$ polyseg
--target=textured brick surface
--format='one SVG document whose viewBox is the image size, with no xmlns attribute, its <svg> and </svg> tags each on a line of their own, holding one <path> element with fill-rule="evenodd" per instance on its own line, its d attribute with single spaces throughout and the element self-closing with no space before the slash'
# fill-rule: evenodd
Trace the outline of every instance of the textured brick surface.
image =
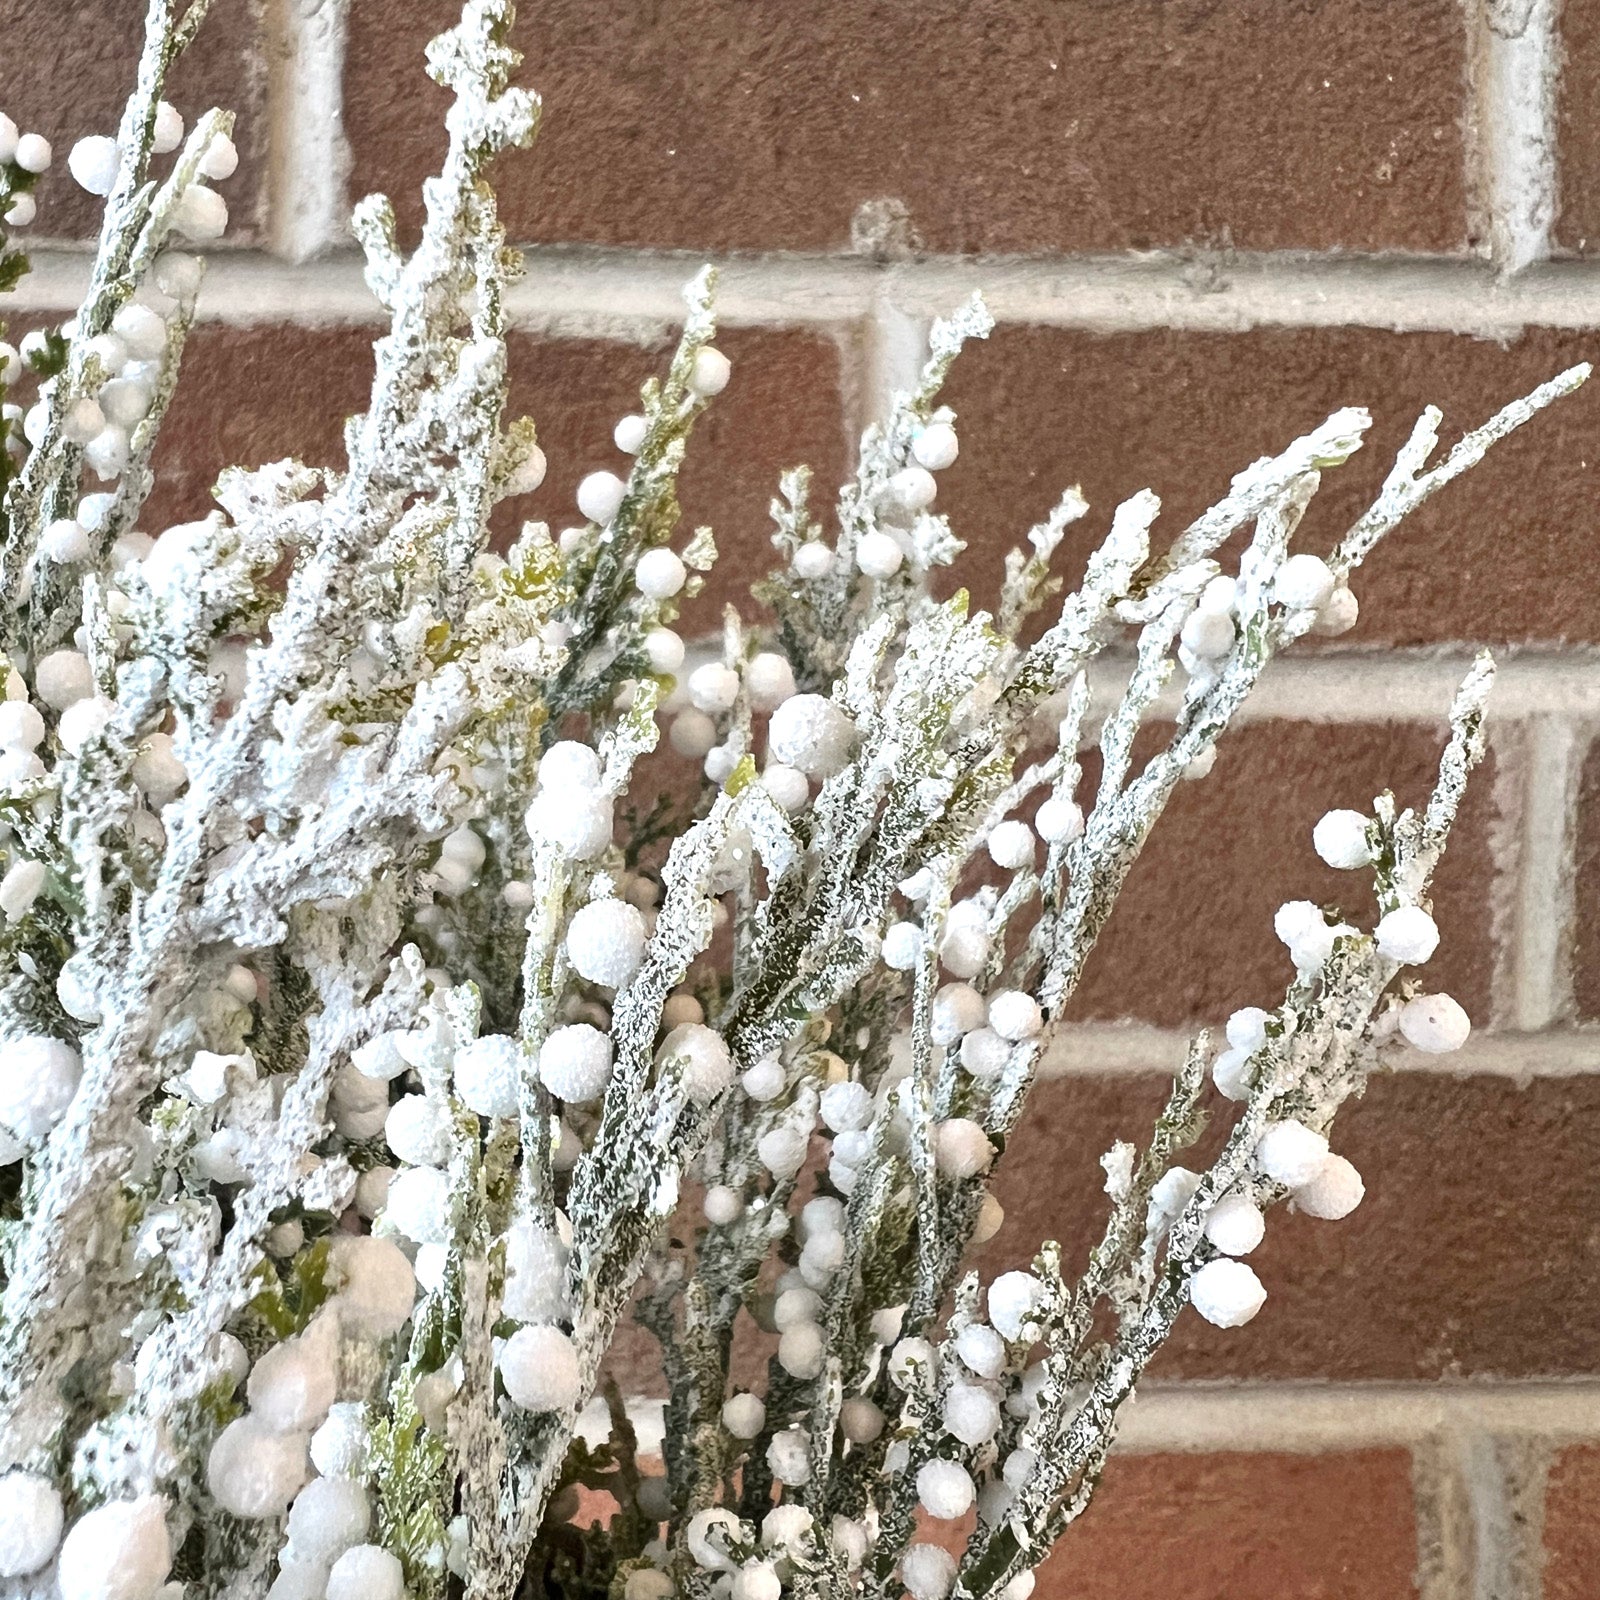
<svg viewBox="0 0 1600 1600">
<path fill-rule="evenodd" d="M 1069 1529 L 1037 1573 L 1037 1600 L 1245 1600 L 1401 1600 L 1416 1594 L 1417 1540 L 1409 1453 L 1401 1450 L 1366 1450 L 1323 1454 L 1249 1453 L 1117 1455 L 1110 1460 L 1087 1514 Z M 955 1523 L 923 1519 L 917 1536 L 960 1554 L 973 1527 L 971 1514 Z M 572 1520 L 579 1525 L 610 1522 L 617 1504 L 607 1492 L 583 1490 Z M 1546 1600 L 1561 1600 L 1585 1591 L 1546 1588 Z"/>
<path fill-rule="evenodd" d="M 1114 1456 L 1086 1516 L 1071 1528 L 1038 1574 L 1038 1600 L 1288 1600 L 1397 1600 L 1414 1595 L 1417 1548 L 1409 1456 L 1393 1450 L 1309 1456 L 1266 1454 Z"/>
<path fill-rule="evenodd" d="M 1600 1571 L 1600 1520 L 1594 1512 L 1600 1497 L 1600 1446 L 1573 1447 L 1560 1452 L 1551 1464 L 1545 1492 L 1543 1526 L 1545 1561 L 1542 1577 L 1541 1600 L 1587 1600 L 1595 1593 L 1596 1573 Z"/>
<path fill-rule="evenodd" d="M 1574 933 L 1571 952 L 1574 997 L 1577 1014 L 1583 1019 L 1600 1019 L 1600 743 L 1591 746 L 1583 771 L 1580 788 L 1574 891 Z M 1595 1063 L 1600 1066 L 1600 1049 Z"/>
<path fill-rule="evenodd" d="M 364 407 L 371 379 L 371 329 L 300 329 L 274 325 L 242 330 L 202 326 L 188 347 L 184 377 L 162 444 L 161 481 L 145 521 L 152 528 L 206 512 L 216 472 L 229 463 L 250 465 L 292 454 L 317 463 L 340 462 L 342 420 Z M 699 522 L 711 522 L 727 558 L 727 575 L 718 574 L 684 626 L 693 632 L 717 627 L 719 598 L 740 592 L 772 556 L 767 508 L 782 468 L 808 459 L 828 482 L 843 473 L 846 453 L 839 394 L 841 355 L 832 341 L 807 334 L 730 331 L 719 343 L 735 361 L 731 384 L 698 425 L 680 484 L 685 533 Z M 627 460 L 610 441 L 617 417 L 637 407 L 640 382 L 663 369 L 670 351 L 592 340 L 546 341 L 519 336 L 512 341 L 513 407 L 534 416 L 551 466 L 544 487 L 515 508 L 516 515 L 544 517 L 555 530 L 577 519 L 573 495 L 580 477 L 597 467 L 625 470 Z"/>
<path fill-rule="evenodd" d="M 1460 134 L 1464 31 L 1454 0 L 1295 0 L 1175 0 L 1163 5 L 1061 4 L 1056 0 L 868 0 L 651 0 L 558 0 L 523 12 L 515 37 L 528 56 L 522 77 L 545 95 L 546 126 L 535 158 L 513 159 L 501 190 L 512 232 L 521 238 L 706 249 L 835 249 L 847 244 L 856 207 L 885 197 L 901 203 L 920 242 L 933 251 L 1119 249 L 1190 243 L 1251 248 L 1460 249 L 1465 237 Z M 454 15 L 449 0 L 353 0 L 345 106 L 358 190 L 386 189 L 414 221 L 418 174 L 439 149 L 437 98 L 420 75 L 422 45 Z"/>
<path fill-rule="evenodd" d="M 1585 255 L 1600 252 L 1600 5 L 1594 0 L 1563 0 L 1559 20 L 1563 61 L 1557 97 L 1559 206 L 1555 229 L 1556 244 L 1566 252 Z"/>
<path fill-rule="evenodd" d="M 962 455 L 945 476 L 940 502 L 974 546 L 968 563 L 989 561 L 990 584 L 969 576 L 979 594 L 993 597 L 1003 554 L 1072 482 L 1081 482 L 1093 509 L 1062 557 L 1074 578 L 1091 543 L 1104 535 L 1114 503 L 1148 485 L 1162 497 L 1168 537 L 1225 493 L 1232 475 L 1260 455 L 1277 452 L 1342 405 L 1365 405 L 1375 418 L 1366 446 L 1344 467 L 1328 474 L 1301 531 L 1306 548 L 1326 548 L 1365 510 L 1422 407 L 1433 402 L 1445 409 L 1444 446 L 1547 377 L 1596 353 L 1594 335 L 1535 330 L 1505 346 L 1464 337 L 1357 330 L 1268 329 L 1242 334 L 1150 333 L 1104 336 L 1013 326 L 962 354 L 948 396 L 961 413 Z M 1600 388 L 1590 385 L 1533 421 L 1389 536 L 1354 582 L 1364 613 L 1348 644 L 1600 639 L 1600 588 L 1592 580 L 1591 552 L 1600 527 L 1593 485 L 1600 466 Z"/>
<path fill-rule="evenodd" d="M 1413 725 L 1356 724 L 1339 726 L 1274 722 L 1239 727 L 1219 742 L 1217 763 L 1206 780 L 1181 784 L 1131 873 L 1069 1011 L 1074 1018 L 1130 1018 L 1169 1026 L 1219 1025 L 1229 1011 L 1243 1004 L 1276 1005 L 1294 973 L 1286 951 L 1272 930 L 1273 913 L 1287 899 L 1308 899 L 1335 907 L 1370 929 L 1376 916 L 1368 875 L 1331 870 L 1317 856 L 1310 840 L 1316 820 L 1333 807 L 1369 808 L 1375 795 L 1390 788 L 1401 805 L 1422 806 L 1431 790 L 1444 737 L 1442 729 Z M 1434 910 L 1443 932 L 1442 946 L 1425 970 L 1427 982 L 1461 996 L 1477 1022 L 1484 1022 L 1493 959 L 1488 902 L 1491 871 L 1488 836 L 1494 812 L 1492 768 L 1486 765 L 1475 775 L 1434 887 Z"/>
<path fill-rule="evenodd" d="M 1364 1172 L 1367 1198 L 1351 1217 L 1335 1224 L 1275 1210 L 1264 1243 L 1251 1258 L 1270 1294 L 1262 1313 L 1242 1330 L 1218 1331 L 1187 1309 L 1151 1374 L 1168 1378 L 1423 1379 L 1600 1373 L 1600 1168 L 1592 1158 L 1600 1085 L 1592 1078 L 1541 1079 L 1522 1086 L 1507 1080 L 1406 1073 L 1374 1078 L 1364 1099 L 1345 1108 L 1332 1143 Z M 1167 1085 L 1160 1078 L 1056 1080 L 1039 1086 L 1001 1167 L 997 1189 L 1009 1215 L 987 1258 L 993 1266 L 1026 1263 L 1042 1238 L 1060 1239 L 1069 1265 L 1081 1264 L 1106 1214 L 1097 1157 L 1117 1138 L 1144 1141 Z M 1198 1167 L 1232 1123 L 1232 1107 L 1217 1100 L 1217 1122 L 1185 1164 Z"/>
<path fill-rule="evenodd" d="M 1592 1158 L 1600 1085 L 1592 1078 L 1540 1079 L 1521 1086 L 1503 1078 L 1383 1075 L 1341 1113 L 1332 1141 L 1365 1175 L 1367 1196 L 1353 1216 L 1334 1224 L 1278 1208 L 1270 1214 L 1266 1240 L 1249 1258 L 1269 1291 L 1264 1309 L 1243 1329 L 1219 1330 L 1186 1309 L 1149 1374 L 1158 1380 L 1415 1381 L 1600 1375 L 1600 1169 Z M 985 1275 L 1029 1262 L 1044 1239 L 1060 1241 L 1068 1271 L 1079 1271 L 1103 1227 L 1106 1207 L 1098 1158 L 1117 1138 L 1145 1142 L 1169 1083 L 1152 1075 L 1044 1080 L 1038 1085 L 998 1170 L 996 1192 L 1007 1212 L 1002 1231 L 975 1259 Z M 663 1393 L 659 1351 L 650 1335 L 625 1320 L 606 1363 L 627 1392 Z M 771 1345 L 741 1318 L 734 1377 L 738 1386 L 762 1386 Z M 1213 1124 L 1184 1162 L 1198 1170 L 1216 1153 L 1237 1112 L 1231 1103 L 1212 1097 Z"/>
<path fill-rule="evenodd" d="M 56 161 L 36 190 L 39 208 L 31 236 L 89 238 L 98 233 L 100 202 L 79 189 L 67 173 L 66 156 L 74 140 L 89 134 L 116 134 L 125 97 L 133 87 L 142 36 L 143 6 L 123 0 L 0 0 L 0 107 L 23 128 L 44 134 L 54 144 Z M 219 188 L 230 204 L 230 241 L 246 242 L 257 232 L 267 137 L 260 25 L 256 0 L 216 0 L 195 41 L 176 66 L 166 93 L 192 127 L 194 118 L 215 106 L 236 112 L 235 138 L 241 157 L 238 173 Z M 166 171 L 170 159 L 158 161 L 158 174 Z"/>
</svg>

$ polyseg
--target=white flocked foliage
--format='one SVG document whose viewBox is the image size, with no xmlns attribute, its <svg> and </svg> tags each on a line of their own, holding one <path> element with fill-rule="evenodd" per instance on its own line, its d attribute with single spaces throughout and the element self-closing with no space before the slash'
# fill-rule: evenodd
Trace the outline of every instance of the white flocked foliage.
<svg viewBox="0 0 1600 1600">
<path fill-rule="evenodd" d="M 729 385 L 706 271 L 690 285 L 679 348 L 583 474 L 571 525 L 555 532 L 515 514 L 547 469 L 531 420 L 506 418 L 506 293 L 520 266 L 497 221 L 489 163 L 535 136 L 538 100 L 512 84 L 511 0 L 470 0 L 427 64 L 455 96 L 419 246 L 402 253 L 387 200 L 364 200 L 353 221 L 388 326 L 342 461 L 228 470 L 190 523 L 141 528 L 153 457 L 205 272 L 192 247 L 223 236 L 235 153 L 226 113 L 186 120 L 160 96 L 208 7 L 151 0 L 135 88 L 117 130 L 85 130 L 65 173 L 107 205 L 87 295 L 72 320 L 0 348 L 5 450 L 0 462 L 0 1574 L 7 1594 L 80 1600 L 370 1600 L 518 1592 L 772 1600 L 790 1594 L 1026 1600 L 1038 1561 L 1088 1503 L 1125 1401 L 1186 1305 L 1224 1329 L 1263 1313 L 1269 1287 L 1248 1263 L 1276 1201 L 1334 1220 L 1362 1201 L 1363 1176 L 1331 1147 L 1336 1112 L 1391 1050 L 1459 1048 L 1468 1013 L 1419 974 L 1439 943 L 1428 887 L 1482 739 L 1491 665 L 1479 662 L 1453 705 L 1436 788 L 1420 808 L 1329 812 L 1313 844 L 1381 908 L 1372 929 L 1304 900 L 1278 913 L 1287 988 L 1196 1039 L 1156 1125 L 1105 1154 L 1105 1232 L 1085 1264 L 1049 1244 L 984 1286 L 971 1257 L 1005 1222 L 989 1186 L 1125 875 L 1180 782 L 1205 778 L 1232 719 L 1280 648 L 1354 625 L 1357 567 L 1408 511 L 1587 374 L 1564 373 L 1437 456 L 1438 412 L 1422 416 L 1371 507 L 1325 555 L 1290 548 L 1319 482 L 1360 447 L 1369 417 L 1351 408 L 1237 474 L 1223 500 L 1164 542 L 1149 490 L 1113 508 L 1079 586 L 1064 597 L 1051 563 L 1089 508 L 1074 488 L 1010 559 L 995 613 L 931 599 L 928 575 L 963 549 L 936 504 L 960 434 L 938 390 L 963 341 L 989 331 L 981 302 L 934 326 L 924 375 L 863 438 L 858 468 L 825 523 L 799 467 L 777 485 L 774 571 L 708 647 L 688 649 L 678 622 L 717 555 L 711 529 L 679 530 L 675 480 L 697 418 Z M 625 1317 L 656 1334 L 667 1400 L 659 1467 L 601 1366 Z M 14 285 L 49 144 L 0 115 L 0 284 Z M 1177 1164 L 1208 1112 L 1229 1120 L 1220 1154 L 1201 1172 Z M 608 1488 L 621 1508 L 603 1527 L 574 1525 L 577 1485 Z"/>
</svg>

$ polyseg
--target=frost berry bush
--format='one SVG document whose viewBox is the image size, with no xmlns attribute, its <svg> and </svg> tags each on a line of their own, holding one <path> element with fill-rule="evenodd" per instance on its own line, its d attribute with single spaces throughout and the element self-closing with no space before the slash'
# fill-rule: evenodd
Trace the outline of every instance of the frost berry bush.
<svg viewBox="0 0 1600 1600">
<path fill-rule="evenodd" d="M 78 142 L 67 170 L 107 204 L 88 295 L 72 321 L 2 348 L 0 813 L 5 859 L 0 886 L 0 1572 L 7 1594 L 89 1600 L 268 1595 L 283 1600 L 603 1593 L 615 1600 L 752 1600 L 845 1595 L 1024 1600 L 1049 1545 L 1088 1504 L 1125 1400 L 1187 1304 L 1222 1329 L 1256 1316 L 1267 1291 L 1247 1261 L 1276 1201 L 1334 1220 L 1361 1202 L 1363 1177 L 1329 1146 L 1335 1113 L 1398 1039 L 1441 1052 L 1463 1043 L 1467 1014 L 1420 975 L 1438 944 L 1428 887 L 1481 742 L 1487 661 L 1462 685 L 1432 796 L 1328 814 L 1314 834 L 1324 860 L 1374 881 L 1382 918 L 1369 930 L 1301 901 L 1276 918 L 1294 972 L 1280 1001 L 1229 1017 L 1220 1051 L 1201 1033 L 1146 1140 L 1107 1151 L 1105 1232 L 1084 1264 L 1043 1243 L 1031 1268 L 982 1284 L 964 1263 L 1004 1222 L 987 1186 L 1126 872 L 1180 782 L 1205 777 L 1234 714 L 1281 647 L 1354 624 L 1357 567 L 1408 511 L 1587 373 L 1563 374 L 1435 458 L 1439 413 L 1423 414 L 1374 503 L 1325 559 L 1291 547 L 1318 484 L 1360 445 L 1368 417 L 1351 409 L 1238 474 L 1224 499 L 1159 547 L 1150 491 L 1119 505 L 1078 589 L 1062 598 L 1051 557 L 1088 508 L 1073 489 L 1010 559 L 995 615 L 929 599 L 926 575 L 962 549 L 935 502 L 959 436 L 938 389 L 963 340 L 988 331 L 980 303 L 934 328 L 923 378 L 863 440 L 859 467 L 825 524 L 801 468 L 780 482 L 762 630 L 729 609 L 716 647 L 689 656 L 678 624 L 716 555 L 711 530 L 679 531 L 674 482 L 696 421 L 727 383 L 706 273 L 692 283 L 678 352 L 615 431 L 621 462 L 584 478 L 572 527 L 525 522 L 504 556 L 489 551 L 490 514 L 536 488 L 546 467 L 530 419 L 506 419 L 505 289 L 516 273 L 485 174 L 494 155 L 533 139 L 538 101 L 511 85 L 510 0 L 471 0 L 428 64 L 455 95 L 420 246 L 403 255 L 382 197 L 356 211 L 370 288 L 391 317 L 343 463 L 228 470 L 203 519 L 158 531 L 138 528 L 204 267 L 185 247 L 222 235 L 234 152 L 220 111 L 186 129 L 161 87 L 207 7 L 151 0 L 136 88 L 119 128 Z M 648 1470 L 602 1358 L 627 1314 L 657 1334 L 668 1393 L 663 1476 Z M 11 285 L 49 146 L 0 117 L 1 272 Z M 666 752 L 705 779 L 687 799 L 639 768 L 666 729 Z M 1233 1119 L 1222 1154 L 1202 1172 L 1178 1163 L 1209 1113 Z M 732 1387 L 734 1353 L 756 1342 L 771 1355 L 760 1392 Z M 571 1522 L 580 1487 L 615 1497 L 604 1526 Z M 1122 688 L 1091 715 L 1087 670 L 1098 660 Z M 604 1443 L 579 1434 L 600 1391 Z"/>
</svg>

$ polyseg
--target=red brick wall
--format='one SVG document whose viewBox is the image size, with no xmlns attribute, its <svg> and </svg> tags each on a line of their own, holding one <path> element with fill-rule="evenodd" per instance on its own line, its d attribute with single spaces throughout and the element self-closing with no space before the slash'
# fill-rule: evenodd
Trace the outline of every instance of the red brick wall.
<svg viewBox="0 0 1600 1600">
<path fill-rule="evenodd" d="M 1305 537 L 1327 542 L 1365 502 L 1421 404 L 1443 405 L 1446 441 L 1600 341 L 1600 0 L 528 0 L 516 36 L 547 109 L 540 146 L 499 171 L 504 214 L 532 269 L 515 298 L 517 398 L 537 419 L 552 467 L 536 511 L 564 522 L 580 475 L 616 461 L 609 430 L 670 343 L 679 286 L 702 257 L 720 261 L 733 382 L 700 432 L 683 481 L 685 515 L 714 524 L 724 556 L 700 623 L 766 561 L 765 507 L 779 469 L 802 458 L 837 479 L 862 424 L 915 368 L 929 316 L 983 287 L 1001 324 L 952 379 L 963 447 L 940 498 L 971 545 L 964 581 L 992 595 L 1001 552 L 1075 480 L 1098 510 L 1149 484 L 1175 525 L 1224 489 L 1232 472 L 1348 403 L 1374 411 L 1369 448 L 1327 483 Z M 1046 1596 L 1562 1600 L 1600 1590 L 1600 742 L 1600 384 L 1539 419 L 1386 544 L 1359 577 L 1360 627 L 1277 668 L 1207 783 L 1186 786 L 1139 868 L 1077 1003 L 1077 1019 L 1000 1180 L 1011 1215 L 993 1259 L 1020 1260 L 1045 1233 L 1081 1251 L 1100 1203 L 1096 1157 L 1112 1138 L 1140 1133 L 1187 1028 L 1278 992 L 1287 969 L 1268 922 L 1280 899 L 1343 893 L 1310 851 L 1309 826 L 1329 806 L 1423 795 L 1450 686 L 1479 643 L 1502 647 L 1492 750 L 1439 883 L 1440 971 L 1478 1023 L 1473 1042 L 1443 1074 L 1408 1065 L 1351 1109 L 1339 1141 L 1368 1176 L 1368 1202 L 1346 1225 L 1284 1219 L 1260 1253 L 1269 1304 L 1249 1329 L 1228 1335 L 1188 1321 L 1134 1408 L 1099 1504 L 1052 1564 Z M 411 230 L 444 104 L 419 62 L 453 0 L 220 0 L 176 91 L 183 110 L 234 105 L 244 162 L 169 436 L 154 519 L 195 514 L 222 464 L 336 450 L 341 418 L 361 403 L 374 319 L 341 223 L 351 198 L 381 186 Z M 108 129 L 131 72 L 132 0 L 0 0 L 0 107 L 55 138 Z M 59 170 L 41 193 L 39 232 L 54 238 L 21 296 L 32 317 L 72 308 L 90 211 Z"/>
</svg>

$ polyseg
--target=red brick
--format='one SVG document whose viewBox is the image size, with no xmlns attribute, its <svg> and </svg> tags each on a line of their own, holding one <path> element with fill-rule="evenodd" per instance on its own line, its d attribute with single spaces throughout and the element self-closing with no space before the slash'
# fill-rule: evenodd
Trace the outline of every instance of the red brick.
<svg viewBox="0 0 1600 1600">
<path fill-rule="evenodd" d="M 1114 1456 L 1085 1515 L 1068 1530 L 1038 1574 L 1037 1600 L 1266 1600 L 1400 1600 L 1416 1593 L 1417 1542 L 1409 1455 L 1396 1449 L 1318 1455 L 1252 1454 Z"/>
<path fill-rule="evenodd" d="M 847 245 L 856 208 L 888 197 L 903 205 L 920 244 L 938 252 L 1108 250 L 1188 244 L 1216 247 L 1459 250 L 1466 240 L 1460 128 L 1465 33 L 1455 0 L 1296 0 L 1180 0 L 1159 6 L 1061 5 L 1055 0 L 927 0 L 912 10 L 880 0 L 682 0 L 677 4 L 555 0 L 525 9 L 513 37 L 529 55 L 521 77 L 545 97 L 546 120 L 536 156 L 505 163 L 498 180 L 512 234 L 523 239 L 700 249 L 833 250 Z M 441 96 L 421 76 L 422 45 L 456 14 L 451 0 L 354 0 L 344 101 L 358 191 L 385 190 L 414 223 L 420 175 L 438 158 Z"/>
<path fill-rule="evenodd" d="M 1335 1126 L 1333 1145 L 1361 1169 L 1368 1189 L 1362 1207 L 1339 1224 L 1274 1210 L 1264 1244 L 1250 1258 L 1270 1293 L 1263 1311 L 1242 1330 L 1218 1331 L 1187 1309 L 1150 1372 L 1164 1379 L 1400 1380 L 1592 1375 L 1600 1368 L 1600 1166 L 1593 1160 L 1593 1130 L 1600 1115 L 1600 1079 L 1543 1077 L 1521 1085 L 1505 1079 L 1404 1072 L 1374 1077 L 1364 1098 L 1347 1106 Z M 985 1254 L 985 1268 L 1025 1264 L 1044 1237 L 1061 1241 L 1068 1269 L 1079 1270 L 1103 1225 L 1106 1203 L 1097 1158 L 1117 1137 L 1144 1143 L 1167 1086 L 1153 1077 L 1057 1079 L 1037 1087 L 998 1172 L 997 1192 L 1008 1212 L 1003 1230 Z M 1234 1109 L 1218 1101 L 1215 1124 L 1184 1163 L 1198 1169 L 1224 1137 Z"/>
<path fill-rule="evenodd" d="M 1543 1600 L 1590 1600 L 1595 1591 L 1595 1574 L 1600 1571 L 1600 1520 L 1595 1517 L 1595 1507 L 1600 1498 L 1600 1447 L 1591 1445 L 1568 1448 L 1558 1453 L 1551 1464 L 1544 1497 L 1543 1533 L 1545 1558 L 1540 1592 Z"/>
<path fill-rule="evenodd" d="M 322 464 L 342 462 L 341 428 L 344 418 L 364 407 L 370 386 L 372 328 L 307 329 L 273 325 L 244 330 L 202 326 L 190 342 L 176 402 L 163 436 L 160 485 L 145 519 L 150 528 L 205 514 L 214 477 L 227 464 L 254 465 L 290 454 Z M 720 600 L 740 594 L 773 557 L 767 509 L 781 469 L 806 460 L 818 466 L 823 504 L 845 468 L 846 444 L 841 410 L 839 350 L 831 341 L 808 334 L 730 330 L 718 342 L 734 360 L 734 377 L 697 427 L 681 480 L 684 537 L 700 521 L 712 524 L 725 559 L 685 625 L 692 632 L 716 627 Z M 518 336 L 512 341 L 513 407 L 533 415 L 551 466 L 544 488 L 517 507 L 518 515 L 545 517 L 556 530 L 577 518 L 573 495 L 579 479 L 594 468 L 626 466 L 609 438 L 617 417 L 637 407 L 640 382 L 664 369 L 670 350 L 594 340 L 546 340 Z"/>
<path fill-rule="evenodd" d="M 1563 62 L 1558 84 L 1558 210 L 1554 232 L 1557 245 L 1567 253 L 1585 255 L 1600 250 L 1600 5 L 1594 0 L 1563 0 L 1559 15 Z"/>
<path fill-rule="evenodd" d="M 1376 1076 L 1363 1099 L 1348 1104 L 1335 1125 L 1333 1144 L 1362 1170 L 1368 1191 L 1361 1207 L 1342 1223 L 1323 1222 L 1279 1208 L 1270 1213 L 1266 1241 L 1250 1258 L 1269 1291 L 1262 1313 L 1242 1330 L 1218 1330 L 1187 1309 L 1149 1371 L 1152 1380 L 1350 1382 L 1592 1377 L 1600 1371 L 1600 1166 L 1593 1160 L 1593 1131 L 1600 1116 L 1600 1079 L 1547 1077 L 1529 1083 L 1406 1072 Z M 1067 1273 L 1080 1271 L 1103 1226 L 1107 1203 L 1098 1158 L 1118 1138 L 1145 1143 L 1168 1084 L 1153 1075 L 1048 1079 L 1037 1086 L 999 1166 L 995 1188 L 1007 1214 L 1000 1233 L 975 1261 L 985 1275 L 1028 1263 L 1044 1239 L 1059 1240 Z M 659 1351 L 649 1334 L 624 1320 L 607 1364 L 628 1392 L 663 1393 Z M 770 1345 L 740 1318 L 735 1385 L 761 1387 Z M 1198 1170 L 1216 1153 L 1236 1111 L 1217 1099 L 1213 1125 L 1183 1161 Z M 1284 1596 L 1305 1592 L 1285 1582 Z"/>
<path fill-rule="evenodd" d="M 940 504 L 972 543 L 968 564 L 988 562 L 991 582 L 973 587 L 988 599 L 997 589 L 1001 557 L 1073 482 L 1081 482 L 1093 508 L 1063 556 L 1063 570 L 1075 578 L 1117 501 L 1147 486 L 1163 497 L 1166 538 L 1225 493 L 1233 474 L 1263 454 L 1277 452 L 1342 405 L 1366 405 L 1376 419 L 1365 446 L 1345 467 L 1329 473 L 1301 531 L 1305 547 L 1326 548 L 1364 511 L 1424 404 L 1444 406 L 1443 446 L 1555 373 L 1596 353 L 1592 334 L 1535 329 L 1504 345 L 1447 334 L 1399 334 L 1367 329 L 1262 329 L 1237 335 L 1172 332 L 1108 335 L 1014 326 L 967 350 L 955 366 L 948 397 L 961 413 L 962 457 L 944 476 Z M 1527 425 L 1390 535 L 1355 579 L 1363 617 L 1344 644 L 1421 644 L 1454 639 L 1519 641 L 1600 640 L 1600 589 L 1589 557 L 1600 529 L 1594 483 L 1599 464 L 1600 386 L 1588 385 Z"/>
<path fill-rule="evenodd" d="M 1574 880 L 1574 932 L 1571 955 L 1574 997 L 1577 1014 L 1584 1019 L 1600 1018 L 1600 742 L 1592 746 L 1584 766 L 1580 789 Z"/>
<path fill-rule="evenodd" d="M 1222 738 L 1215 768 L 1203 781 L 1180 784 L 1131 873 L 1069 1010 L 1073 1017 L 1109 1020 L 1128 1018 L 1164 1025 L 1216 1025 L 1237 1006 L 1278 1004 L 1294 970 L 1271 925 L 1277 908 L 1289 899 L 1307 899 L 1335 907 L 1369 929 L 1377 916 L 1368 874 L 1331 870 L 1316 855 L 1310 838 L 1317 819 L 1336 806 L 1367 810 L 1378 793 L 1391 789 L 1402 806 L 1422 807 L 1431 789 L 1444 739 L 1443 730 L 1413 725 L 1272 723 L 1247 724 Z M 1428 981 L 1459 996 L 1477 1022 L 1486 1022 L 1489 984 L 1494 962 L 1488 907 L 1490 824 L 1495 814 L 1491 766 L 1476 772 L 1434 887 L 1434 912 L 1444 934 L 1440 950 L 1426 970 Z"/>
<path fill-rule="evenodd" d="M 30 236 L 82 238 L 98 235 L 101 202 L 80 190 L 67 173 L 66 156 L 73 142 L 89 134 L 116 134 L 125 98 L 132 89 L 142 40 L 143 7 L 124 0 L 0 0 L 0 105 L 22 128 L 44 134 L 54 145 L 56 162 L 37 187 L 38 215 Z M 174 69 L 166 94 L 192 126 L 195 118 L 215 106 L 235 111 L 240 164 L 237 174 L 219 187 L 230 207 L 229 240 L 245 243 L 259 231 L 267 133 L 260 21 L 255 0 L 216 0 L 194 42 Z"/>
</svg>

